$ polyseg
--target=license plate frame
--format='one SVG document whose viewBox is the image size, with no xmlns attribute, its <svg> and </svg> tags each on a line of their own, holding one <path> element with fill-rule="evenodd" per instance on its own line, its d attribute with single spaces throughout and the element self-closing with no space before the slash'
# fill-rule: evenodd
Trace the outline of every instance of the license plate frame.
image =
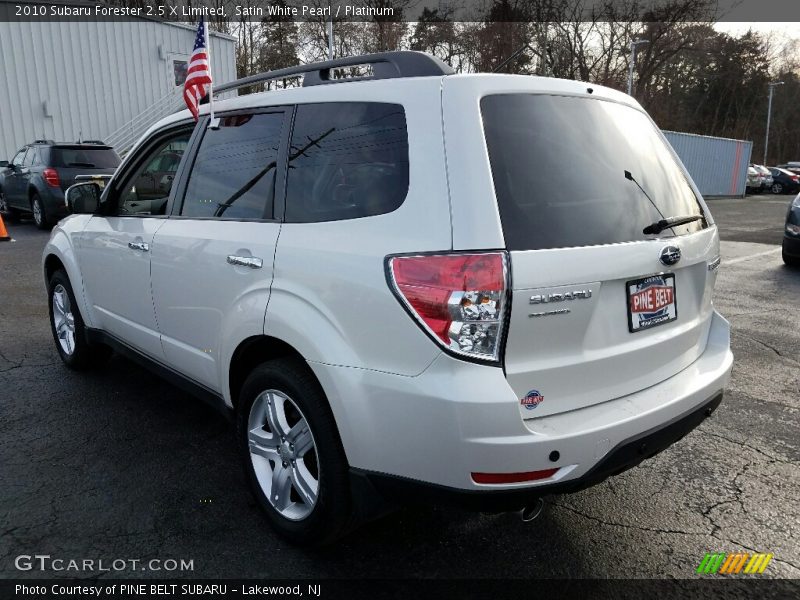
<svg viewBox="0 0 800 600">
<path fill-rule="evenodd" d="M 628 329 L 630 333 L 638 333 L 678 320 L 677 288 L 674 273 L 661 273 L 627 281 L 625 285 Z M 662 303 L 664 294 L 671 294 L 671 302 Z M 643 297 L 639 295 L 651 288 L 653 292 Z M 653 311 L 647 312 L 642 307 L 652 306 Z M 654 303 L 649 304 L 645 301 L 653 299 Z M 639 296 L 639 300 L 633 300 Z"/>
</svg>

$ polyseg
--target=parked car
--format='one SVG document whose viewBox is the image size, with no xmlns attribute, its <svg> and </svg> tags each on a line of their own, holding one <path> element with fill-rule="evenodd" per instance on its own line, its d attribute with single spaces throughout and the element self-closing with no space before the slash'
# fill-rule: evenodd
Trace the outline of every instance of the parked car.
<svg viewBox="0 0 800 600">
<path fill-rule="evenodd" d="M 153 125 L 101 193 L 92 183 L 76 184 L 66 194 L 75 214 L 56 226 L 42 256 L 56 350 L 68 368 L 98 367 L 111 349 L 124 353 L 216 405 L 237 422 L 236 439 L 253 493 L 277 532 L 296 543 L 328 542 L 391 503 L 424 498 L 490 510 L 535 509 L 544 494 L 578 491 L 635 465 L 679 440 L 719 406 L 732 369 L 728 322 L 715 311 L 711 298 L 720 260 L 718 231 L 702 197 L 660 131 L 635 99 L 609 88 L 568 80 L 507 75 L 460 75 L 434 57 L 414 52 L 392 52 L 293 67 L 290 72 L 304 75 L 303 86 L 215 101 L 217 123 L 211 129 L 206 105 L 197 124 L 186 110 Z M 176 143 L 186 148 L 160 198 L 139 198 L 139 175 Z M 333 69 L 371 63 L 374 75 L 354 80 L 331 78 Z M 216 88 L 223 93 L 244 85 L 242 81 Z"/>
<path fill-rule="evenodd" d="M 792 172 L 796 174 L 800 175 L 800 163 L 796 162 L 791 162 L 791 161 L 784 164 L 778 165 L 778 167 Z"/>
<path fill-rule="evenodd" d="M 773 182 L 770 188 L 773 194 L 794 193 L 800 191 L 800 175 L 785 169 L 771 166 L 770 171 L 773 178 Z"/>
<path fill-rule="evenodd" d="M 68 213 L 63 192 L 75 182 L 78 175 L 112 174 L 121 160 L 111 147 L 98 143 L 58 143 L 48 140 L 37 140 L 19 150 L 10 162 L 0 160 L 0 211 L 12 220 L 22 213 L 31 213 L 37 226 L 41 229 L 46 229 Z"/>
<path fill-rule="evenodd" d="M 789 266 L 796 267 L 800 267 L 800 193 L 792 201 L 789 206 L 786 217 L 783 241 L 782 246 L 782 255 L 784 263 Z"/>
<path fill-rule="evenodd" d="M 771 173 L 767 167 L 760 165 L 751 164 L 753 165 L 749 165 L 754 168 L 757 172 L 759 176 L 760 184 L 760 191 L 763 192 L 771 189 L 773 183 L 773 179 Z"/>
<path fill-rule="evenodd" d="M 747 172 L 746 187 L 746 193 L 757 193 L 761 191 L 762 182 L 762 178 L 759 172 L 752 166 L 748 166 Z"/>
</svg>

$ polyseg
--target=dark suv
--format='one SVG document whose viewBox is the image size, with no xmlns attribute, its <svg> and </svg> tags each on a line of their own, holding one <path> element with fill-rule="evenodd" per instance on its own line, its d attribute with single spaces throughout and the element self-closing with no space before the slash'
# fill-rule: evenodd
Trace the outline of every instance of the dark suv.
<svg viewBox="0 0 800 600">
<path fill-rule="evenodd" d="M 99 142 L 57 143 L 50 140 L 38 140 L 20 149 L 10 162 L 0 160 L 0 210 L 11 220 L 21 213 L 31 213 L 38 228 L 46 229 L 68 213 L 64 200 L 64 191 L 75 182 L 76 176 L 113 174 L 121 160 L 112 148 Z"/>
</svg>

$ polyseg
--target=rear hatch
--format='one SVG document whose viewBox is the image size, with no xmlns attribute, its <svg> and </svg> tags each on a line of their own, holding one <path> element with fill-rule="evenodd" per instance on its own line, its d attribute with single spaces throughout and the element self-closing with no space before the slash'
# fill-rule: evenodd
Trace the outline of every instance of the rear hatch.
<svg viewBox="0 0 800 600">
<path fill-rule="evenodd" d="M 713 276 L 707 265 L 718 256 L 718 235 L 662 136 L 643 112 L 619 102 L 590 97 L 545 94 L 509 93 L 483 96 L 480 106 L 495 194 L 506 247 L 510 255 L 513 292 L 504 363 L 507 379 L 519 398 L 523 419 L 569 411 L 624 396 L 663 381 L 690 365 L 704 350 L 711 320 Z M 675 216 L 699 218 L 655 233 L 643 233 L 650 224 Z"/>
<path fill-rule="evenodd" d="M 112 175 L 120 163 L 120 158 L 112 147 L 96 145 L 77 145 L 59 145 L 51 147 L 50 165 L 58 171 L 60 186 L 64 191 L 76 182 L 76 177 L 82 175 Z"/>
</svg>

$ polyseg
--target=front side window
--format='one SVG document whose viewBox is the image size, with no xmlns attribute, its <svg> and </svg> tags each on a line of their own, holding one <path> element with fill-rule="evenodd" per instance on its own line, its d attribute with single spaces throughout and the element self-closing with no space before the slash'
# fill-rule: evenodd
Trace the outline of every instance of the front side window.
<svg viewBox="0 0 800 600">
<path fill-rule="evenodd" d="M 156 143 L 147 153 L 131 175 L 125 179 L 117 204 L 117 214 L 121 216 L 130 215 L 164 215 L 176 173 L 192 132 L 192 129 L 182 129 Z"/>
<path fill-rule="evenodd" d="M 638 110 L 618 103 L 594 98 L 525 94 L 486 95 L 481 101 L 481 110 L 496 196 L 507 247 L 513 251 L 597 245 L 652 239 L 654 235 L 642 233 L 645 227 L 665 217 L 703 215 L 699 201 L 665 143 L 648 117 Z M 662 231 L 661 237 L 690 233 L 708 226 L 701 220 Z"/>
<path fill-rule="evenodd" d="M 396 104 L 347 102 L 299 105 L 297 109 L 289 154 L 286 206 L 286 221 L 300 223 L 332 221 L 372 216 L 391 212 L 401 205 L 407 194 L 409 183 L 408 141 L 405 114 L 402 106 Z"/>
<path fill-rule="evenodd" d="M 12 165 L 17 166 L 21 166 L 23 162 L 23 160 L 26 154 L 27 148 L 24 148 L 18 152 L 14 157 L 12 160 Z"/>
<path fill-rule="evenodd" d="M 197 153 L 188 182 L 181 212 L 182 216 L 198 218 L 258 219 L 271 218 L 274 199 L 275 177 L 280 139 L 284 116 L 282 112 L 272 113 L 242 114 L 222 117 L 218 128 L 206 130 Z"/>
</svg>

